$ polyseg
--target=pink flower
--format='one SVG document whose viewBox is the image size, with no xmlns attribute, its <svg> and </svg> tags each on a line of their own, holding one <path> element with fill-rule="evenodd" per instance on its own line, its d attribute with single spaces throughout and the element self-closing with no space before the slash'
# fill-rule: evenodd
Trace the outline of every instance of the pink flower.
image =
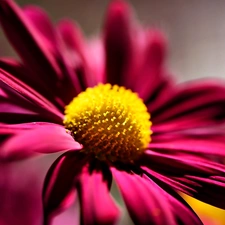
<svg viewBox="0 0 225 225">
<path fill-rule="evenodd" d="M 19 55 L 22 62 L 11 59 L 0 59 L 0 92 L 1 100 L 0 105 L 1 160 L 16 160 L 44 153 L 65 151 L 53 164 L 47 174 L 43 189 L 44 223 L 49 225 L 54 214 L 67 207 L 77 195 L 80 202 L 81 224 L 113 224 L 118 221 L 121 215 L 119 208 L 110 194 L 112 179 L 116 182 L 131 218 L 135 224 L 188 224 L 201 224 L 201 222 L 186 202 L 177 194 L 176 189 L 196 198 L 221 208 L 225 208 L 225 167 L 222 162 L 225 155 L 224 131 L 225 99 L 225 83 L 212 80 L 194 81 L 178 85 L 174 83 L 164 66 L 165 50 L 165 40 L 159 32 L 146 29 L 132 22 L 129 8 L 123 1 L 114 1 L 110 4 L 101 38 L 90 41 L 85 40 L 77 26 L 69 20 L 63 20 L 54 28 L 45 13 L 39 8 L 32 6 L 21 9 L 11 0 L 0 0 L 0 21 L 7 37 Z M 100 83 L 110 83 L 111 85 L 97 85 Z"/>
</svg>

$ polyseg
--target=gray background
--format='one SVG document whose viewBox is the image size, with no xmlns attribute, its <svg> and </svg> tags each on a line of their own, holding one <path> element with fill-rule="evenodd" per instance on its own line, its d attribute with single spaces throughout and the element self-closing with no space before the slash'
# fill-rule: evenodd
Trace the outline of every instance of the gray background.
<svg viewBox="0 0 225 225">
<path fill-rule="evenodd" d="M 207 76 L 223 78 L 225 73 L 225 43 L 224 39 L 225 31 L 225 0 L 172 0 L 163 0 L 159 1 L 149 0 L 129 0 L 133 7 L 140 22 L 146 26 L 155 27 L 160 27 L 168 37 L 169 43 L 169 52 L 167 64 L 171 72 L 177 76 L 179 81 Z M 103 23 L 104 13 L 107 6 L 110 1 L 104 0 L 16 0 L 19 5 L 32 4 L 37 4 L 46 10 L 55 23 L 62 18 L 67 17 L 72 18 L 78 22 L 86 35 L 90 36 L 95 34 L 100 31 Z M 12 55 L 12 50 L 0 32 L 0 47 L 1 45 L 0 55 Z"/>
</svg>

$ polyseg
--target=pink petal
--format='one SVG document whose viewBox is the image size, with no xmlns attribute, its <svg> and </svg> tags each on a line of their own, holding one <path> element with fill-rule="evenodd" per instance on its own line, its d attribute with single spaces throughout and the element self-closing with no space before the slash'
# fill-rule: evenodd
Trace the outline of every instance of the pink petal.
<svg viewBox="0 0 225 225">
<path fill-rule="evenodd" d="M 42 37 L 30 21 L 23 12 L 13 1 L 9 0 L 2 0 L 0 3 L 0 21 L 4 30 L 6 35 L 21 57 L 25 63 L 25 64 L 30 66 L 33 70 L 40 74 L 47 74 L 49 75 L 42 78 L 51 83 L 50 80 L 54 81 L 57 78 L 61 77 L 62 75 L 58 66 L 55 60 L 46 47 L 46 44 Z"/>
<path fill-rule="evenodd" d="M 3 58 L 1 59 L 0 60 L 0 68 L 7 72 L 7 73 L 12 75 L 16 78 L 24 83 L 28 86 L 32 88 L 37 92 L 43 96 L 49 101 L 53 103 L 54 103 L 57 107 L 58 103 L 56 100 L 55 95 L 54 93 L 56 91 L 52 89 L 52 85 L 47 85 L 47 84 L 39 73 L 35 75 L 31 70 L 30 72 L 29 65 L 27 69 L 27 67 L 19 62 L 13 59 L 9 58 Z"/>
<path fill-rule="evenodd" d="M 115 169 L 112 169 L 113 175 L 120 189 L 129 213 L 132 219 L 135 224 L 143 225 L 150 224 L 158 225 L 167 224 L 169 220 L 171 225 L 176 224 L 170 209 L 170 206 L 161 189 L 155 185 L 153 185 L 143 178 L 138 175 L 134 174 L 130 174 L 126 172 L 119 171 Z"/>
<path fill-rule="evenodd" d="M 86 51 L 86 60 L 88 65 L 90 69 L 95 75 L 96 83 L 104 83 L 105 81 L 105 70 L 105 55 L 104 48 L 102 40 L 98 37 L 89 41 L 87 50 Z"/>
<path fill-rule="evenodd" d="M 192 187 L 195 191 L 190 193 L 191 196 L 209 204 L 220 208 L 225 209 L 225 180 L 223 180 L 224 176 L 224 175 L 220 177 L 218 175 L 216 180 L 214 176 L 204 177 L 192 176 L 188 176 L 188 175 L 183 178 L 178 177 L 174 177 L 173 179 L 185 185 Z M 220 180 L 221 178 L 221 181 L 217 181 Z"/>
<path fill-rule="evenodd" d="M 64 46 L 63 50 L 62 51 L 65 57 L 65 59 L 69 67 L 72 68 L 79 81 L 81 87 L 83 91 L 88 87 L 91 87 L 96 85 L 96 80 L 87 63 L 87 57 L 91 57 L 89 53 L 85 51 L 88 51 L 83 40 L 84 39 L 81 32 L 79 28 L 73 21 L 67 20 L 62 20 L 58 25 L 58 29 L 60 36 L 62 39 Z"/>
<path fill-rule="evenodd" d="M 175 224 L 182 224 L 186 225 L 193 224 L 203 225 L 199 218 L 198 217 L 189 205 L 178 195 L 176 191 L 175 191 L 166 183 L 159 177 L 155 174 L 153 176 L 152 172 L 149 173 L 144 170 L 143 171 L 145 174 L 144 173 L 143 177 L 148 180 L 149 184 L 147 185 L 151 185 L 157 187 L 159 190 L 161 192 L 159 196 L 163 196 L 164 199 L 163 202 L 167 200 L 169 204 L 170 209 L 173 214 L 174 218 L 176 222 Z"/>
<path fill-rule="evenodd" d="M 225 177 L 225 165 L 220 163 L 213 162 L 212 158 L 208 158 L 203 156 L 199 156 L 192 154 L 191 155 L 185 154 L 175 154 L 171 153 L 170 155 L 163 153 L 164 154 L 148 151 L 144 154 L 140 164 L 145 167 L 145 171 L 146 170 L 156 171 L 148 173 L 155 173 L 157 177 L 161 179 L 166 183 L 180 191 L 182 191 L 199 199 L 214 205 L 215 206 L 223 208 L 225 207 L 224 203 L 225 189 L 225 180 L 221 178 Z"/>
<path fill-rule="evenodd" d="M 39 32 L 39 34 L 44 40 L 45 45 L 49 50 L 51 52 L 55 54 L 57 54 L 57 40 L 54 28 L 48 16 L 44 10 L 36 6 L 34 6 L 30 5 L 23 8 L 23 11 L 27 18 L 31 19 L 30 20 Z"/>
<path fill-rule="evenodd" d="M 185 137 L 182 138 L 169 141 L 169 140 L 165 141 L 161 143 L 155 143 L 153 142 L 149 144 L 149 148 L 156 151 L 163 152 L 170 154 L 186 153 L 195 155 L 196 154 L 197 154 L 214 157 L 225 157 L 225 143 L 216 141 L 210 140 L 210 136 L 209 139 L 200 139 L 188 138 L 188 135 L 185 139 Z"/>
<path fill-rule="evenodd" d="M 189 175 L 204 176 L 202 177 L 208 176 L 212 176 L 225 174 L 225 165 L 219 163 L 213 162 L 212 158 L 208 158 L 203 155 L 185 154 L 176 154 L 176 152 L 171 152 L 170 154 L 166 153 L 155 152 L 153 151 L 147 150 L 142 156 L 139 161 L 140 165 L 148 167 L 163 174 L 170 176 L 180 176 Z"/>
<path fill-rule="evenodd" d="M 216 126 L 217 128 L 220 124 L 212 120 L 211 121 L 207 119 L 208 117 L 208 113 L 212 113 L 216 111 L 212 109 L 213 110 L 207 110 L 206 113 L 202 112 L 197 114 L 198 113 L 196 113 L 191 116 L 184 118 L 186 119 L 180 118 L 178 118 L 174 120 L 164 122 L 160 124 L 153 124 L 151 128 L 153 132 L 154 135 L 162 135 L 166 136 L 166 135 L 170 136 L 174 134 L 177 135 L 183 135 L 187 134 L 191 136 L 197 134 L 198 130 L 202 130 L 205 134 L 210 133 L 211 133 L 212 128 Z"/>
<path fill-rule="evenodd" d="M 49 117 L 49 115 L 53 118 L 54 118 L 56 122 L 61 123 L 63 116 L 55 106 L 53 105 L 46 99 L 34 90 L 21 81 L 16 78 L 10 74 L 0 69 L 0 88 L 5 92 L 5 96 L 2 96 L 2 103 L 7 102 L 8 104 L 11 102 L 13 108 L 13 104 L 15 106 L 24 107 L 36 113 L 42 113 L 47 116 Z M 17 112 L 15 109 L 15 113 Z"/>
<path fill-rule="evenodd" d="M 187 185 L 189 184 L 185 184 L 178 182 L 180 181 L 177 181 L 172 178 L 170 178 L 170 177 L 159 173 L 153 170 L 152 170 L 149 168 L 142 166 L 141 168 L 146 172 L 151 175 L 158 178 L 158 179 L 172 188 L 178 191 L 183 192 L 187 194 L 191 195 L 191 193 L 195 192 L 195 189 L 192 188 Z"/>
<path fill-rule="evenodd" d="M 94 225 L 92 224 L 101 225 L 110 225 L 115 224 L 118 219 L 120 213 L 118 208 L 115 204 L 110 195 L 109 185 L 111 182 L 111 176 L 105 173 L 110 173 L 106 167 L 104 171 L 101 169 L 90 171 L 85 170 L 82 174 L 78 187 L 78 192 L 79 192 L 81 208 L 81 214 L 82 224 L 87 225 Z"/>
<path fill-rule="evenodd" d="M 48 172 L 45 179 L 43 190 L 43 197 L 44 217 L 45 225 L 50 224 L 53 215 L 66 208 L 74 201 L 75 193 L 73 189 L 75 181 L 80 174 L 85 163 L 87 159 L 82 153 L 78 152 L 70 151 L 62 155 L 53 163 Z"/>
<path fill-rule="evenodd" d="M 154 104 L 159 104 L 160 96 L 164 91 L 169 83 L 170 82 L 169 77 L 165 78 L 164 66 L 166 46 L 164 36 L 159 32 L 155 30 L 151 31 L 145 31 L 141 27 L 142 33 L 142 38 L 144 43 L 140 44 L 136 40 L 137 45 L 136 48 L 139 48 L 135 51 L 140 51 L 139 55 L 136 57 L 136 61 L 140 61 L 133 71 L 134 75 L 134 79 L 132 89 L 139 94 L 139 95 L 147 104 L 151 113 L 152 109 L 153 111 Z M 168 97 L 168 92 L 171 92 L 171 90 L 167 90 L 167 99 Z"/>
<path fill-rule="evenodd" d="M 70 150 L 80 149 L 82 147 L 76 142 L 75 142 L 71 135 L 66 131 L 64 127 L 59 125 L 47 123 L 33 123 L 28 125 L 31 127 L 28 129 L 24 129 L 25 124 L 13 125 L 6 125 L 2 124 L 0 127 L 0 135 L 8 134 L 9 131 L 14 133 L 9 138 L 2 143 L 0 152 L 0 156 L 1 160 L 15 160 L 23 158 L 30 157 L 39 153 L 52 153 L 61 151 Z M 18 133 L 18 129 L 13 130 L 16 125 L 19 129 L 21 125 L 22 127 Z"/>
<path fill-rule="evenodd" d="M 106 59 L 106 82 L 113 84 L 123 85 L 125 80 L 126 73 L 133 53 L 132 52 L 131 30 L 130 11 L 129 7 L 124 2 L 120 1 L 113 1 L 110 5 L 106 17 L 104 31 L 104 39 Z"/>
<path fill-rule="evenodd" d="M 176 95 L 172 95 L 170 101 L 169 99 L 165 105 L 152 113 L 152 119 L 155 124 L 161 123 L 167 121 L 172 121 L 176 122 L 177 119 L 181 119 L 186 120 L 197 116 L 201 121 L 204 117 L 205 122 L 214 122 L 216 123 L 220 121 L 224 121 L 223 114 L 224 116 L 224 109 L 222 106 L 225 101 L 225 85 L 220 82 L 216 82 L 212 80 L 207 80 L 203 81 L 194 81 L 177 86 L 178 91 L 177 91 Z"/>
<path fill-rule="evenodd" d="M 59 43 L 55 43 L 51 39 L 51 48 L 55 48 L 53 52 L 49 47 L 49 40 L 46 42 L 46 38 L 54 35 L 53 28 L 45 13 L 41 10 L 33 7 L 29 13 L 23 12 L 12 0 L 4 0 L 0 2 L 0 21 L 8 38 L 21 57 L 25 65 L 29 70 L 29 74 L 37 79 L 41 76 L 42 81 L 41 84 L 45 91 L 49 88 L 49 93 L 57 96 L 53 102 L 61 109 L 72 100 L 73 97 L 79 93 L 77 80 L 71 73 L 68 68 L 63 57 L 58 49 Z M 47 20 L 47 24 L 51 27 L 51 32 L 49 31 L 48 36 L 45 32 L 45 35 L 40 33 L 40 23 Z M 53 40 L 57 41 L 57 34 Z M 63 88 L 67 85 L 67 91 Z"/>
</svg>

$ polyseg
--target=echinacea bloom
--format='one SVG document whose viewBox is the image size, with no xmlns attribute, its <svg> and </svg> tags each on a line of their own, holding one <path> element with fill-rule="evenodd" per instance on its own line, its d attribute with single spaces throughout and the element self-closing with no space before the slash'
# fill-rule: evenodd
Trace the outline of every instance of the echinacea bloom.
<svg viewBox="0 0 225 225">
<path fill-rule="evenodd" d="M 203 224 L 189 206 L 175 191 L 180 191 L 220 208 L 225 208 L 225 168 L 223 161 L 225 154 L 224 132 L 225 112 L 225 84 L 211 80 L 194 81 L 178 85 L 173 82 L 164 65 L 165 51 L 165 40 L 158 31 L 145 29 L 133 22 L 129 8 L 123 1 L 114 1 L 110 4 L 101 38 L 87 41 L 83 37 L 77 26 L 71 20 L 63 20 L 54 28 L 47 16 L 40 8 L 31 6 L 20 9 L 12 0 L 0 0 L 0 21 L 7 37 L 21 58 L 21 62 L 11 59 L 0 59 L 1 99 L 0 114 L 1 148 L 0 155 L 2 160 L 15 160 L 43 153 L 64 152 L 51 166 L 46 176 L 43 190 L 44 224 L 50 224 L 54 215 L 69 205 L 77 195 L 80 202 L 81 224 L 114 224 L 120 219 L 121 213 L 110 193 L 112 178 L 118 186 L 130 216 L 135 225 L 153 224 L 157 225 L 174 224 Z"/>
</svg>

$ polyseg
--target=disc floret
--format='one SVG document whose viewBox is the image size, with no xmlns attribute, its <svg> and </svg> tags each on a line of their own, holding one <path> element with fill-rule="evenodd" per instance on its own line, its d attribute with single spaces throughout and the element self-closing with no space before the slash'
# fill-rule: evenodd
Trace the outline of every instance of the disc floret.
<svg viewBox="0 0 225 225">
<path fill-rule="evenodd" d="M 113 162 L 118 161 L 127 162 L 131 162 L 139 156 L 146 148 L 150 140 L 151 131 L 150 129 L 151 125 L 150 116 L 145 105 L 138 95 L 130 90 L 115 85 L 105 84 L 106 85 L 100 84 L 92 88 L 88 88 L 72 100 L 70 104 L 65 107 L 65 114 L 64 125 L 71 133 L 75 140 L 83 145 L 83 151 L 87 153 L 92 153 L 99 159 Z"/>
</svg>

